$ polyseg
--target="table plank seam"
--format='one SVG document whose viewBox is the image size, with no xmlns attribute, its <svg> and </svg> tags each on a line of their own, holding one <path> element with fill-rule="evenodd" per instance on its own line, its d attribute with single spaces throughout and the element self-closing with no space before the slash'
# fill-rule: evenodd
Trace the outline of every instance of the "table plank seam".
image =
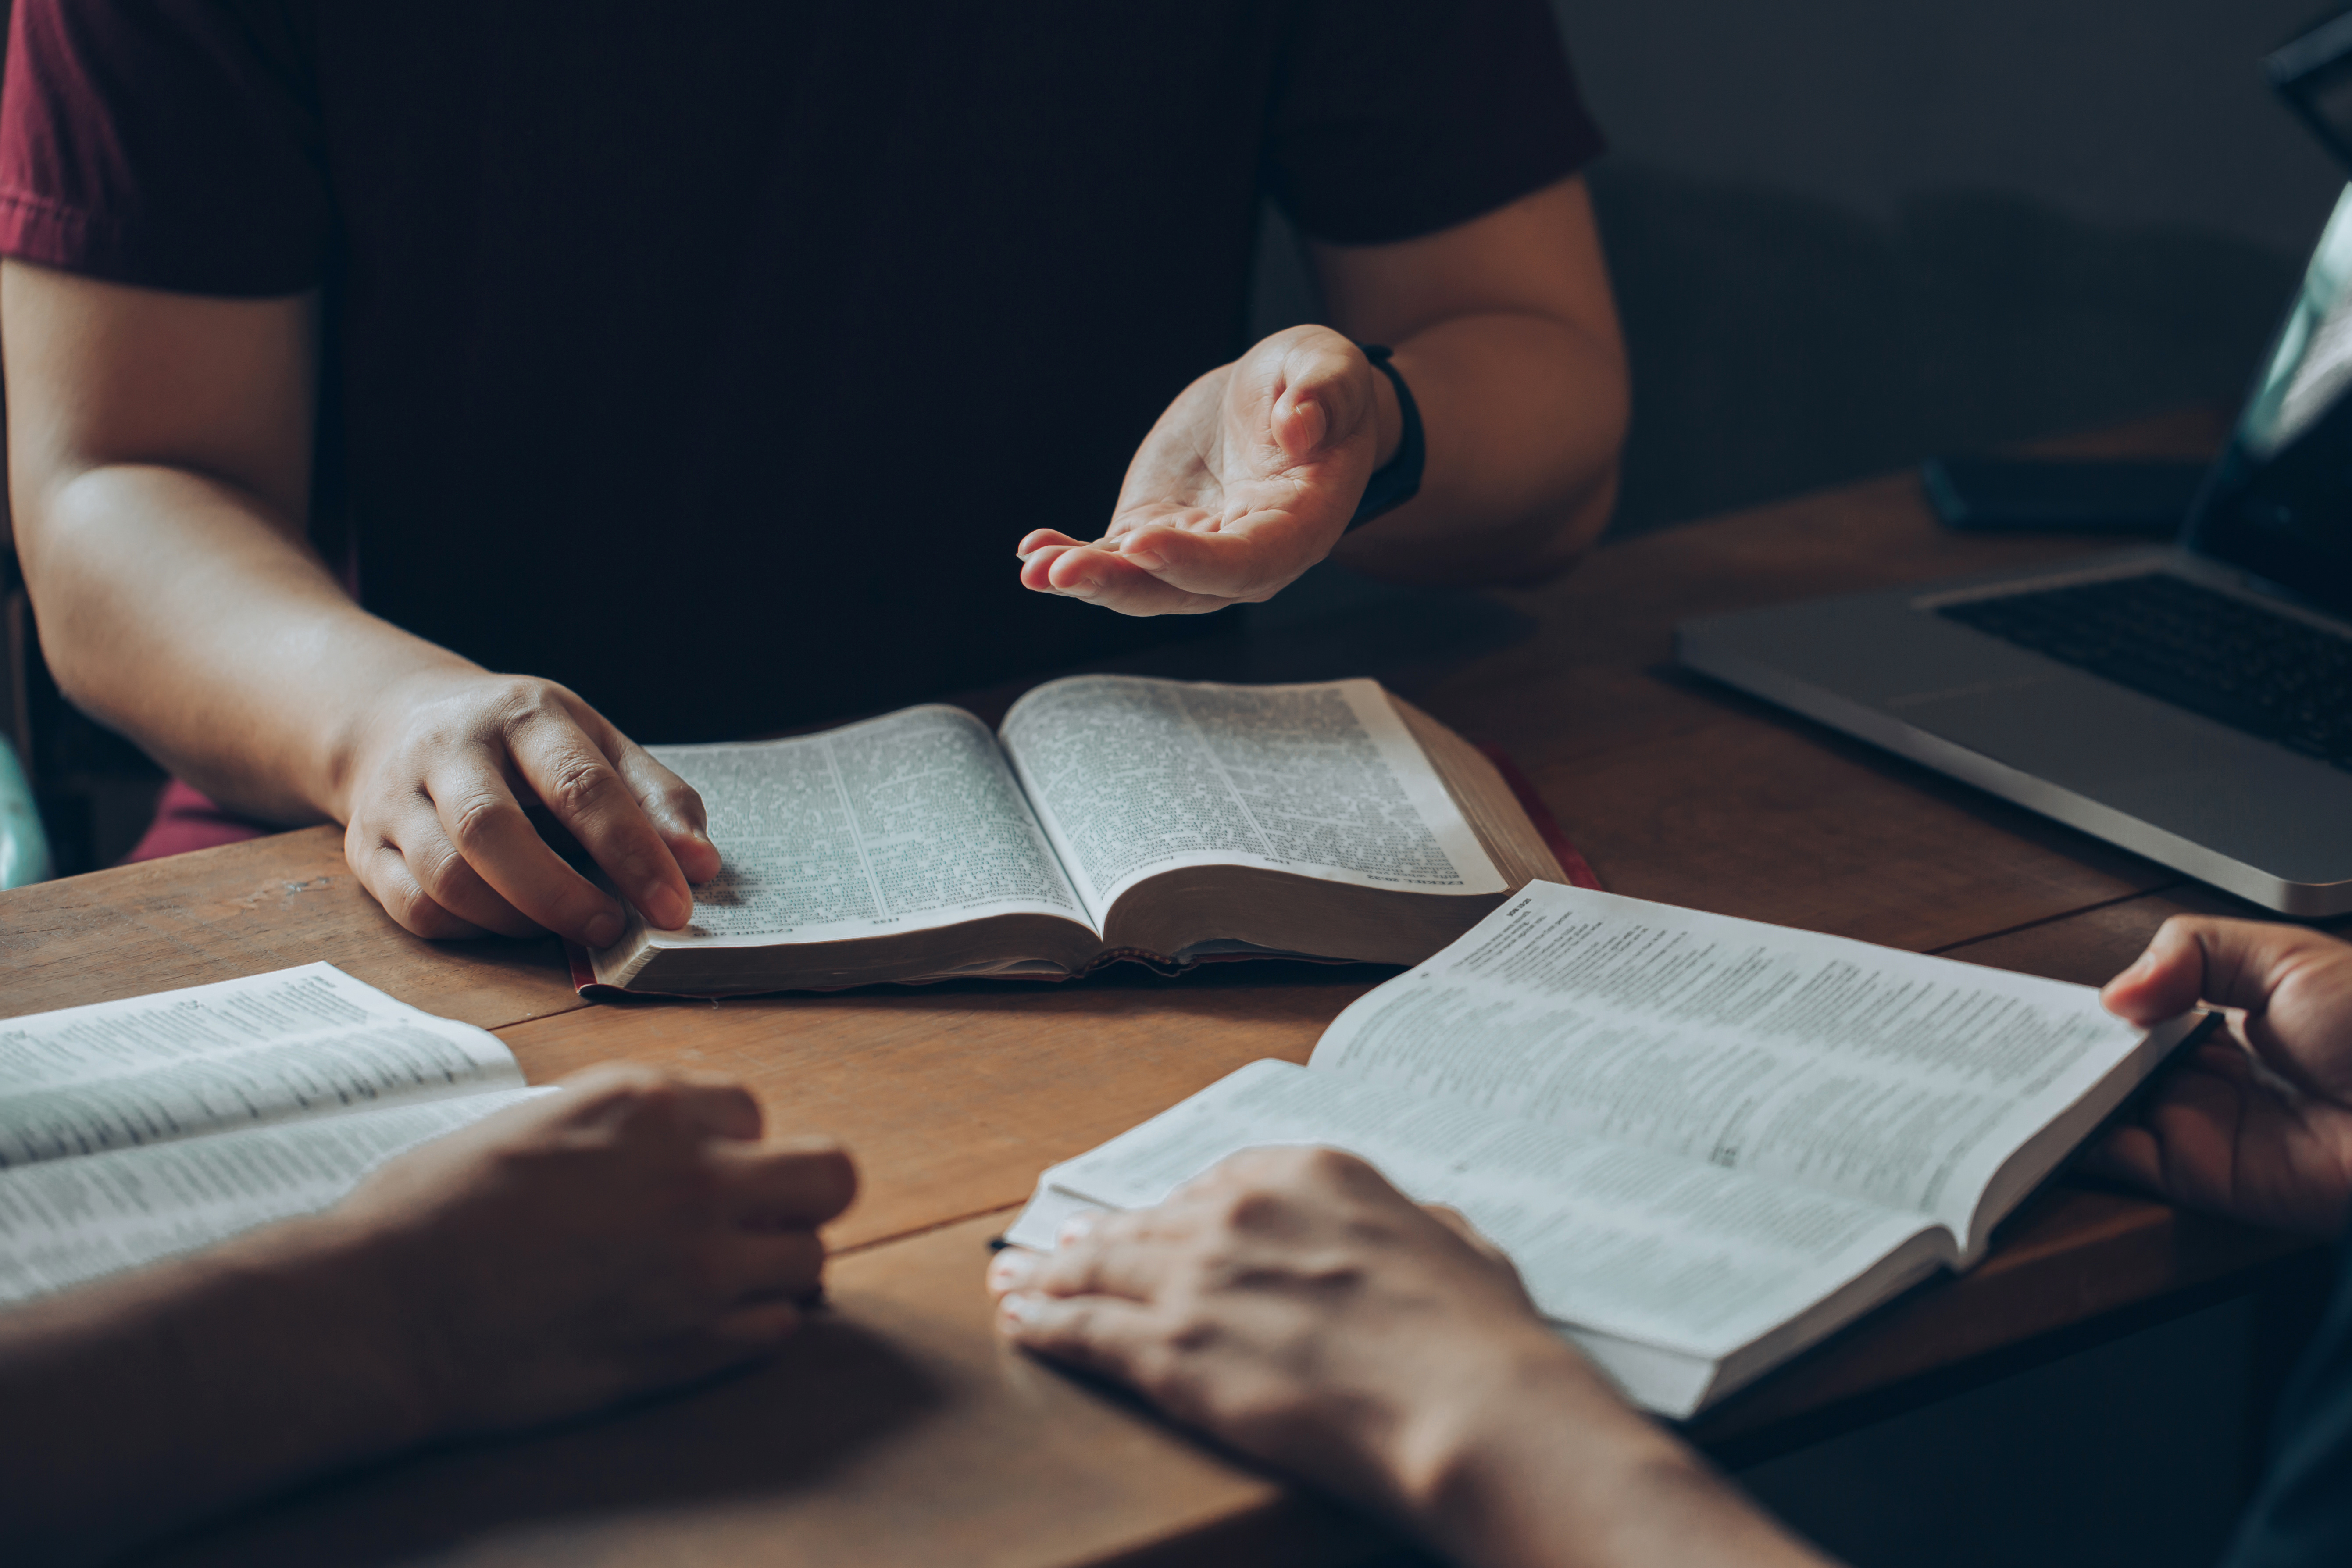
<svg viewBox="0 0 2352 1568">
<path fill-rule="evenodd" d="M 1928 955 L 1938 956 L 1954 952 L 1960 949 L 2029 931 L 2104 910 L 2166 895 L 2190 885 L 2186 879 L 2179 879 L 2155 887 L 2129 892 L 2068 910 L 1962 939 L 1927 950 Z"/>
<path fill-rule="evenodd" d="M 828 1258 L 840 1258 L 916 1239 L 990 1215 L 1004 1215 L 1009 1220 L 1026 1205 L 1023 1203 L 996 1205 L 960 1214 L 904 1230 L 869 1237 L 844 1247 L 828 1248 Z"/>
</svg>

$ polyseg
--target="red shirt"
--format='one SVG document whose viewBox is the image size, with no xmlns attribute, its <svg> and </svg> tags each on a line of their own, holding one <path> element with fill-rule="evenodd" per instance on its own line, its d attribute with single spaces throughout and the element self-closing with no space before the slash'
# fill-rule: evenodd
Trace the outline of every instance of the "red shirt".
<svg viewBox="0 0 2352 1568">
<path fill-rule="evenodd" d="M 1167 628 L 1019 589 L 1011 549 L 1032 526 L 1098 533 L 1138 442 L 1177 391 L 1242 348 L 1258 200 L 1269 194 L 1306 233 L 1338 243 L 1389 242 L 1462 222 L 1568 174 L 1598 151 L 1543 0 L 1034 0 L 1024 5 L 574 0 L 18 0 L 0 117 L 0 251 L 47 266 L 154 289 L 258 298 L 324 289 L 328 352 L 315 531 L 352 539 L 368 607 L 490 667 L 562 679 L 642 741 L 688 740 L 782 727 L 1111 654 Z"/>
</svg>

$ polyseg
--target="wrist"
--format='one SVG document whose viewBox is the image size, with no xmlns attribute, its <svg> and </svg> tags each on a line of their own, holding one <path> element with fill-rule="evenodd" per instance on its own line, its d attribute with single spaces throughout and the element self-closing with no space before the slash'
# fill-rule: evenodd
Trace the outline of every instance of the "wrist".
<svg viewBox="0 0 2352 1568">
<path fill-rule="evenodd" d="M 406 717 L 428 699 L 433 686 L 451 679 L 481 674 L 479 668 L 456 655 L 423 644 L 409 659 L 387 659 L 373 685 L 343 706 L 336 722 L 322 728 L 313 775 L 317 782 L 312 791 L 314 807 L 339 824 L 350 824 L 360 783 L 366 777 L 379 736 L 400 727 Z"/>
<path fill-rule="evenodd" d="M 1402 408 L 1394 385 L 1390 377 L 1367 361 L 1367 372 L 1372 384 L 1374 403 L 1374 421 L 1377 441 L 1373 468 L 1376 471 L 1388 467 L 1399 455 L 1402 447 L 1405 424 Z"/>
<path fill-rule="evenodd" d="M 1545 1328 L 1541 1342 L 1489 1360 L 1480 1377 L 1456 1381 L 1444 1407 L 1431 1410 L 1405 1434 L 1395 1474 L 1400 1486 L 1397 1503 L 1406 1521 L 1450 1559 L 1484 1568 L 1570 1560 L 1538 1549 L 1549 1539 L 1556 1548 L 1572 1537 L 1591 1541 L 1609 1533 L 1619 1516 L 1647 1508 L 1663 1478 L 1682 1474 L 1696 1463 L 1681 1445 L 1624 1403 L 1580 1355 Z"/>
<path fill-rule="evenodd" d="M 397 1235 L 330 1211 L 278 1224 L 215 1254 L 226 1295 L 241 1302 L 251 1322 L 277 1324 L 284 1336 L 289 1385 L 304 1390 L 288 1425 L 310 1427 L 309 1447 L 321 1458 L 347 1463 L 407 1448 L 443 1435 L 451 1425 L 447 1395 L 433 1371 L 406 1282 L 416 1277 Z"/>
</svg>

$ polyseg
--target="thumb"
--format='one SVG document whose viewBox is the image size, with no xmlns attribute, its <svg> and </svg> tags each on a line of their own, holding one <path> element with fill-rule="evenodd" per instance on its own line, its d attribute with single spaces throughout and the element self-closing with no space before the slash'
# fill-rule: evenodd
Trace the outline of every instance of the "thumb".
<svg viewBox="0 0 2352 1568">
<path fill-rule="evenodd" d="M 2167 921 L 2138 959 L 2105 986 L 2101 998 L 2109 1010 L 2137 1024 L 2149 1025 L 2178 1016 L 2202 1001 L 2214 1006 L 2261 1011 L 2275 988 L 2277 973 L 2306 935 L 2294 929 L 2252 921 L 2176 915 Z"/>
<path fill-rule="evenodd" d="M 1373 435 L 1374 396 L 1365 377 L 1371 373 L 1360 351 L 1340 335 L 1323 330 L 1291 345 L 1282 363 L 1283 385 L 1272 408 L 1271 428 L 1286 461 L 1293 466 L 1307 464 L 1359 437 Z"/>
</svg>

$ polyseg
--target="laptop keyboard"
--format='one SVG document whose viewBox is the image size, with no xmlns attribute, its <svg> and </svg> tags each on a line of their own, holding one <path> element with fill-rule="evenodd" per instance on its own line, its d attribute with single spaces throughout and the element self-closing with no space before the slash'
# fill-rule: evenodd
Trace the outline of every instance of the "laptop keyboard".
<svg viewBox="0 0 2352 1568">
<path fill-rule="evenodd" d="M 2168 574 L 2158 573 L 1943 605 L 1941 616 L 2252 734 L 2352 772 L 2352 641 Z"/>
</svg>

